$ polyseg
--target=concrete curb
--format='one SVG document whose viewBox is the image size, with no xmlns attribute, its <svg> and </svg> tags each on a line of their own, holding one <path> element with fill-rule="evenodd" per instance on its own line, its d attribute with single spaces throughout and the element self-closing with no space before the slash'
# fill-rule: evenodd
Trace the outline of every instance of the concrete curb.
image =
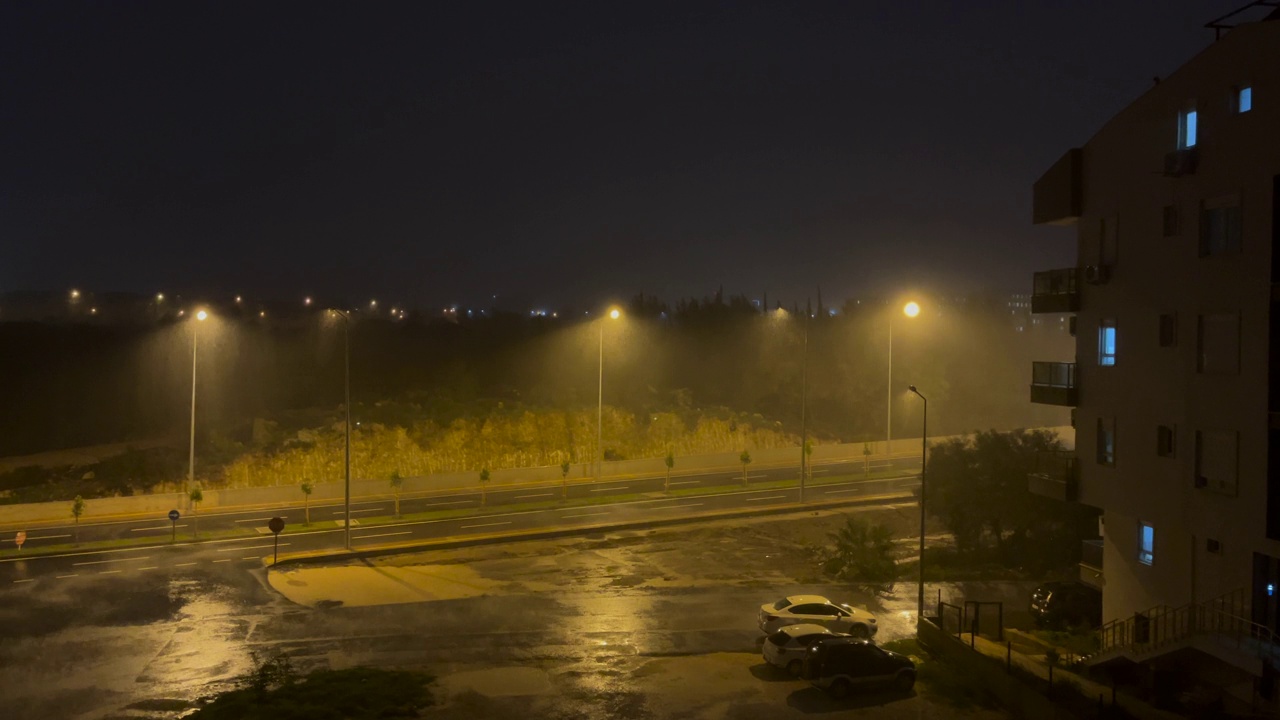
<svg viewBox="0 0 1280 720">
<path fill-rule="evenodd" d="M 417 551 L 436 550 L 534 540 L 553 539 L 583 535 L 603 531 L 620 531 L 683 525 L 716 520 L 790 514 L 812 510 L 816 511 L 881 504 L 896 500 L 915 500 L 915 494 L 909 492 L 870 496 L 853 499 L 776 506 L 695 514 L 677 518 L 666 518 L 543 530 L 493 534 L 387 544 L 350 551 L 320 551 L 282 554 L 278 562 L 272 565 L 263 558 L 263 565 L 268 569 L 285 566 L 371 558 Z"/>
</svg>

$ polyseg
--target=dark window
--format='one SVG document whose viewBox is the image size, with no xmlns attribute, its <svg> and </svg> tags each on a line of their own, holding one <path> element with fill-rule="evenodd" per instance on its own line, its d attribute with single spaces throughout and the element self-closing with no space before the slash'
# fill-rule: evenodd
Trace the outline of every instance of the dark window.
<svg viewBox="0 0 1280 720">
<path fill-rule="evenodd" d="M 1239 373 L 1240 351 L 1240 322 L 1239 315 L 1235 313 L 1217 313 L 1199 316 L 1197 331 L 1197 371 L 1206 374 L 1235 374 Z"/>
<path fill-rule="evenodd" d="M 1176 454 L 1176 428 L 1172 426 L 1160 425 L 1157 429 L 1157 454 L 1162 457 L 1174 457 Z"/>
<path fill-rule="evenodd" d="M 1199 252 L 1201 257 L 1241 253 L 1242 241 L 1242 225 L 1241 210 L 1238 204 L 1220 207 L 1206 207 L 1201 210 Z"/>
<path fill-rule="evenodd" d="M 1175 314 L 1161 314 L 1159 318 L 1159 343 L 1161 347 L 1175 347 L 1177 344 L 1177 318 Z"/>
<path fill-rule="evenodd" d="M 1114 467 L 1115 463 L 1115 425 L 1114 418 L 1098 418 L 1097 423 L 1096 442 L 1097 460 L 1098 464 Z"/>
<path fill-rule="evenodd" d="M 1238 483 L 1238 434 L 1234 431 L 1200 430 L 1195 432 L 1195 486 L 1219 493 L 1232 496 L 1236 495 Z"/>
<path fill-rule="evenodd" d="M 1163 237 L 1174 237 L 1180 235 L 1180 215 L 1178 207 L 1174 205 L 1164 206 L 1163 215 Z"/>
<path fill-rule="evenodd" d="M 790 613 L 800 615 L 822 615 L 827 614 L 825 611 L 826 605 L 820 604 L 805 604 L 792 607 Z"/>
</svg>

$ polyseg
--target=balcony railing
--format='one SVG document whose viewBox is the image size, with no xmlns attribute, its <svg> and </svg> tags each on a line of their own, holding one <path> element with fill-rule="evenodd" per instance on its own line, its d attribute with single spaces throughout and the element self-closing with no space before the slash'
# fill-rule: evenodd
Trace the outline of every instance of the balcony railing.
<svg viewBox="0 0 1280 720">
<path fill-rule="evenodd" d="M 1061 501 L 1074 503 L 1078 498 L 1078 477 L 1075 453 L 1071 451 L 1038 452 L 1034 471 L 1028 475 L 1028 488 L 1030 492 Z"/>
<path fill-rule="evenodd" d="M 1031 401 L 1037 403 L 1075 407 L 1077 404 L 1076 364 L 1060 362 L 1033 362 L 1033 376 L 1031 386 Z"/>
<path fill-rule="evenodd" d="M 1103 538 L 1082 540 L 1081 557 L 1078 569 L 1080 582 L 1092 586 L 1101 590 L 1105 582 L 1103 559 Z"/>
<path fill-rule="evenodd" d="M 1033 282 L 1032 313 L 1065 313 L 1079 311 L 1078 269 L 1073 267 L 1035 273 Z"/>
</svg>

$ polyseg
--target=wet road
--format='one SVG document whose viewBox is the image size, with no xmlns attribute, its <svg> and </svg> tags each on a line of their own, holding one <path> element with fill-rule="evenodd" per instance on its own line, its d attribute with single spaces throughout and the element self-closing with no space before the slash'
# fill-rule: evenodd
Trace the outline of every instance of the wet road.
<svg viewBox="0 0 1280 720">
<path fill-rule="evenodd" d="M 785 593 L 819 592 L 871 608 L 881 616 L 880 641 L 909 635 L 914 618 L 914 585 L 904 585 L 890 598 L 869 597 L 816 577 L 811 545 L 843 520 L 844 513 L 812 512 L 780 518 L 728 521 L 649 532 L 601 533 L 580 537 L 424 553 L 359 564 L 383 568 L 463 563 L 475 576 L 475 596 L 426 602 L 318 609 L 295 606 L 267 588 L 264 569 L 215 557 L 213 547 L 199 549 L 201 561 L 188 566 L 158 564 L 119 574 L 86 574 L 56 582 L 12 583 L 0 588 L 0 690 L 8 719 L 173 716 L 197 697 L 226 688 L 251 667 L 253 654 L 287 653 L 300 670 L 365 664 L 420 668 L 437 675 L 440 706 L 427 717 L 649 718 L 690 716 L 731 717 L 800 717 L 812 712 L 851 714 L 802 683 L 773 672 L 760 661 L 755 608 Z M 954 717 L 914 694 L 857 709 L 858 717 Z M 914 507 L 857 510 L 909 529 Z M 982 597 L 1015 596 L 1024 590 L 992 586 Z M 677 697 L 679 708 L 663 704 Z"/>
<path fill-rule="evenodd" d="M 198 532 L 210 533 L 252 529 L 265 533 L 267 520 L 278 515 L 296 527 L 304 522 L 304 507 L 294 503 L 273 507 L 262 507 L 232 512 L 188 513 L 172 524 L 165 516 L 27 528 L 26 550 L 70 543 L 74 539 L 83 542 L 148 538 L 165 541 L 175 533 L 179 540 L 192 539 Z M 479 487 L 473 490 L 406 494 L 400 500 L 400 514 L 497 507 L 564 500 L 591 500 L 664 491 L 665 474 L 637 477 L 608 478 L 598 481 L 512 486 L 497 485 L 486 489 L 482 497 Z M 691 474 L 673 473 L 669 488 L 674 491 L 688 491 L 736 484 L 742 480 L 742 471 L 717 471 Z M 353 524 L 393 516 L 395 507 L 394 499 L 388 495 L 375 498 L 354 498 L 352 505 Z M 816 464 L 812 470 L 816 483 L 827 477 L 861 474 L 864 470 L 862 461 Z M 748 468 L 748 481 L 757 483 L 796 480 L 796 467 L 771 468 Z M 870 472 L 919 472 L 919 457 L 877 459 L 869 465 Z M 342 503 L 311 504 L 309 510 L 311 522 L 316 525 L 341 520 L 345 511 Z M 3 538 L 6 548 L 12 548 L 12 531 Z"/>
</svg>

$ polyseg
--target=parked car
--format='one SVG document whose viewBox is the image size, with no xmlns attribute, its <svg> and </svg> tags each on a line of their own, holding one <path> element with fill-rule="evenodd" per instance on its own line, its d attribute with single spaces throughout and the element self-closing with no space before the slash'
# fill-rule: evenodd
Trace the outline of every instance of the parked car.
<svg viewBox="0 0 1280 720">
<path fill-rule="evenodd" d="M 1069 581 L 1045 583 L 1038 587 L 1031 596 L 1030 611 L 1037 624 L 1043 627 L 1061 627 L 1085 624 L 1091 627 L 1099 627 L 1102 622 L 1102 595 L 1097 589 L 1079 582 Z"/>
<path fill-rule="evenodd" d="M 857 688 L 890 686 L 902 692 L 910 692 L 916 679 L 916 669 L 913 661 L 906 656 L 879 648 L 868 640 L 853 638 L 831 638 L 818 641 L 808 649 L 802 668 L 802 677 L 837 698 L 844 698 Z"/>
<path fill-rule="evenodd" d="M 818 625 L 806 623 L 784 626 L 767 637 L 762 647 L 763 658 L 771 665 L 784 669 L 793 676 L 800 675 L 806 653 L 814 643 L 826 639 L 845 636 Z"/>
<path fill-rule="evenodd" d="M 814 595 L 795 595 L 760 606 L 758 621 L 760 630 L 767 635 L 775 632 L 782 627 L 795 624 L 815 624 L 837 633 L 844 633 L 861 638 L 872 638 L 878 630 L 876 617 L 864 609 L 858 609 L 846 604 L 838 604 L 822 596 Z"/>
</svg>

